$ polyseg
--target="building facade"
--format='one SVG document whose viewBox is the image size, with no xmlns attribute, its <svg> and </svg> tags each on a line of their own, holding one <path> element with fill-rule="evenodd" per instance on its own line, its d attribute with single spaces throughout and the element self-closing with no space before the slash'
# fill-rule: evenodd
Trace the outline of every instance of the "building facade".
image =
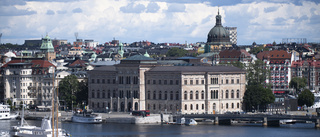
<svg viewBox="0 0 320 137">
<path fill-rule="evenodd" d="M 297 61 L 293 61 L 291 67 L 291 72 L 292 78 L 295 77 L 302 77 L 307 79 L 307 85 L 306 85 L 309 90 L 313 92 L 319 92 L 320 90 L 320 61 L 312 60 L 305 60 L 303 61 L 299 60 Z"/>
<path fill-rule="evenodd" d="M 231 43 L 237 45 L 237 27 L 225 27 L 225 29 L 229 32 L 230 40 Z"/>
<path fill-rule="evenodd" d="M 191 114 L 192 113 L 223 113 L 229 111 L 242 111 L 242 100 L 245 90 L 245 71 L 235 67 L 219 66 L 163 66 L 157 65 L 157 60 L 138 55 L 125 59 L 121 60 L 120 64 L 112 66 L 97 67 L 93 70 L 88 72 L 89 88 L 89 107 L 95 111 L 103 112 L 108 111 L 121 111 L 126 112 L 134 110 L 142 110 L 149 109 L 152 113 L 167 112 L 178 112 Z"/>
</svg>

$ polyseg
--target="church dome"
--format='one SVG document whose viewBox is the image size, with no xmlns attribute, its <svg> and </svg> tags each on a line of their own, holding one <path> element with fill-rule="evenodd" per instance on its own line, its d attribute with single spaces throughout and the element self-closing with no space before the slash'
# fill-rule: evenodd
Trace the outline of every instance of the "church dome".
<svg viewBox="0 0 320 137">
<path fill-rule="evenodd" d="M 219 11 L 218 10 L 218 15 L 216 17 L 216 25 L 210 30 L 208 34 L 207 43 L 211 45 L 231 45 L 230 38 L 228 31 L 222 26 L 221 19 L 221 15 L 219 15 Z"/>
</svg>

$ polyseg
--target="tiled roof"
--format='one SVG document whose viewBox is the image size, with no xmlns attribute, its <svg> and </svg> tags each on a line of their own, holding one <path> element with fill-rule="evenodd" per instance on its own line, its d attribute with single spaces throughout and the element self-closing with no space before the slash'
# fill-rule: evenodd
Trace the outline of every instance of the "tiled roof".
<svg viewBox="0 0 320 137">
<path fill-rule="evenodd" d="M 307 66 L 315 66 L 316 68 L 320 68 L 320 61 L 308 60 L 302 60 L 304 61 L 299 60 L 297 61 L 293 61 L 291 65 L 292 68 L 296 67 L 300 66 L 299 67 L 304 65 L 306 61 L 308 64 Z"/>
<path fill-rule="evenodd" d="M 291 59 L 291 54 L 284 50 L 273 50 L 271 51 L 264 51 L 257 54 L 257 58 L 261 60 L 266 59 L 280 60 L 287 59 Z"/>
<path fill-rule="evenodd" d="M 73 67 L 81 67 L 79 66 L 83 67 L 87 65 L 85 64 L 89 62 L 87 62 L 79 59 L 75 61 L 68 66 Z"/>
<path fill-rule="evenodd" d="M 20 64 L 27 63 L 31 63 L 33 68 L 36 67 L 40 68 L 44 68 L 52 66 L 54 66 L 53 64 L 46 60 L 11 60 L 11 61 L 2 66 L 2 68 L 6 68 L 6 67 L 11 64 L 15 64 L 22 63 Z"/>
<path fill-rule="evenodd" d="M 144 55 L 135 55 L 128 58 L 122 60 L 155 60 L 155 59 L 143 56 Z"/>
</svg>

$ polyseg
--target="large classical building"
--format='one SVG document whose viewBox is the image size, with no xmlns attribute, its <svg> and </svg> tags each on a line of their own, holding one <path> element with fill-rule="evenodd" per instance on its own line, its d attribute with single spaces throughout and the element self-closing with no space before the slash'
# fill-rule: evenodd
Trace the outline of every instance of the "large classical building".
<svg viewBox="0 0 320 137">
<path fill-rule="evenodd" d="M 216 23 L 214 27 L 209 31 L 207 39 L 207 42 L 205 46 L 205 53 L 221 51 L 219 50 L 223 49 L 228 48 L 232 46 L 232 44 L 230 41 L 230 35 L 228 31 L 223 27 L 221 22 L 222 18 L 218 10 L 218 14 L 216 17 Z"/>
<path fill-rule="evenodd" d="M 136 55 L 122 60 L 120 64 L 112 66 L 97 67 L 93 70 L 88 72 L 89 89 L 89 107 L 95 111 L 103 112 L 107 109 L 113 111 L 121 111 L 144 110 L 148 109 L 153 113 L 165 112 L 165 111 L 174 113 L 177 112 L 192 114 L 190 113 L 223 113 L 229 111 L 242 111 L 242 100 L 245 90 L 245 71 L 238 68 L 226 66 L 164 66 L 158 65 L 156 60 L 140 55 Z"/>
</svg>

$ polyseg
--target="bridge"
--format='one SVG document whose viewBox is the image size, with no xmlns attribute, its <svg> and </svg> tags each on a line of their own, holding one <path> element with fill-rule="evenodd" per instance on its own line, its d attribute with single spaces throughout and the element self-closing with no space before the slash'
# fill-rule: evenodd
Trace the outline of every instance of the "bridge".
<svg viewBox="0 0 320 137">
<path fill-rule="evenodd" d="M 263 126 L 279 126 L 280 124 L 280 120 L 291 120 L 295 122 L 302 122 L 307 123 L 305 122 L 314 123 L 316 128 L 320 128 L 320 118 L 319 116 L 315 116 L 309 115 L 309 116 L 289 115 L 276 115 L 256 114 L 193 114 L 191 115 L 177 115 L 173 116 L 173 120 L 180 117 L 184 117 L 188 119 L 192 118 L 198 121 L 199 120 L 210 120 L 214 121 L 214 124 L 219 125 L 231 125 L 232 121 L 254 121 L 258 123 L 261 122 Z"/>
</svg>

